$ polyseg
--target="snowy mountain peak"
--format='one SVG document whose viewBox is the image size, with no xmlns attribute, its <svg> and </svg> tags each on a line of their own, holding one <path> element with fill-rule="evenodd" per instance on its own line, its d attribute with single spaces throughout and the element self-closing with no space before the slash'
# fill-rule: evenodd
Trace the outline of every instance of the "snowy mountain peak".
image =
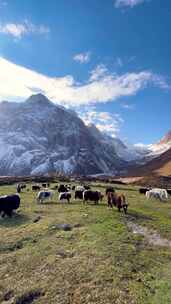
<svg viewBox="0 0 171 304">
<path fill-rule="evenodd" d="M 26 101 L 27 105 L 28 103 L 32 105 L 45 106 L 54 105 L 47 97 L 40 93 L 36 94 L 35 94 L 29 97 Z"/>
<path fill-rule="evenodd" d="M 125 162 L 120 159 L 115 153 L 115 149 L 92 135 L 89 129 L 85 125 L 82 120 L 71 111 L 66 109 L 51 102 L 43 94 L 36 94 L 27 99 L 25 102 L 9 102 L 0 105 L 0 175 L 39 175 L 57 172 L 57 173 L 78 174 L 87 175 L 85 174 L 107 173 L 111 172 L 114 174 L 124 166 Z"/>
</svg>

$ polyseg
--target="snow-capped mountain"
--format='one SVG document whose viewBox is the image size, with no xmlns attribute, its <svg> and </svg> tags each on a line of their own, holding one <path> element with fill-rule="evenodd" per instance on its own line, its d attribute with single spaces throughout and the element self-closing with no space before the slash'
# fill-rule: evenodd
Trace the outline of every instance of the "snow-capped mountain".
<svg viewBox="0 0 171 304">
<path fill-rule="evenodd" d="M 171 148 L 171 131 L 170 131 L 158 142 L 159 143 L 146 145 L 142 144 L 136 144 L 132 145 L 128 143 L 123 141 L 116 137 L 112 137 L 106 134 L 101 132 L 97 129 L 95 125 L 91 124 L 88 127 L 92 135 L 98 140 L 105 144 L 113 147 L 118 157 L 126 161 L 127 162 L 131 162 L 141 164 L 145 163 L 162 154 Z"/>
<path fill-rule="evenodd" d="M 34 175 L 45 174 L 55 172 L 78 174 L 112 173 L 114 174 L 120 170 L 125 164 L 116 153 L 113 145 L 106 145 L 106 143 L 94 136 L 90 130 L 74 112 L 54 104 L 41 94 L 37 94 L 32 96 L 23 103 L 4 102 L 0 103 L 0 175 Z"/>
<path fill-rule="evenodd" d="M 153 176 L 151 175 L 160 176 L 166 176 L 171 177 L 171 148 L 168 149 L 168 150 L 163 153 L 157 155 L 146 162 L 141 164 L 135 164 L 129 167 L 127 171 L 127 175 L 132 177 L 135 176 Z"/>
<path fill-rule="evenodd" d="M 144 155 L 141 149 L 140 150 L 136 149 L 136 147 L 126 144 L 118 138 L 114 138 L 110 136 L 105 133 L 100 132 L 96 127 L 95 125 L 91 124 L 87 126 L 88 127 L 91 133 L 96 139 L 109 146 L 114 148 L 115 151 L 119 158 L 120 158 L 128 162 L 134 160 L 138 159 L 143 157 Z"/>
<path fill-rule="evenodd" d="M 140 161 L 142 164 L 152 160 L 152 159 L 156 158 L 161 155 L 167 151 L 171 148 L 171 131 L 169 131 L 158 143 L 146 145 L 138 144 L 133 146 L 138 150 L 138 152 L 142 151 L 144 154 L 144 155 Z"/>
<path fill-rule="evenodd" d="M 156 144 L 149 145 L 150 149 L 151 149 L 152 153 L 155 157 L 155 155 L 157 156 L 165 152 L 171 148 L 171 131 L 170 131 Z"/>
<path fill-rule="evenodd" d="M 0 175 L 38 175 L 57 172 L 57 173 L 76 174 L 99 174 L 103 173 L 117 175 L 126 173 L 128 167 L 134 165 L 147 163 L 165 152 L 171 148 L 171 131 L 160 141 L 156 144 L 148 145 L 131 145 L 124 142 L 118 138 L 114 138 L 104 134 L 93 125 L 86 126 L 75 112 L 53 103 L 40 93 L 32 96 L 23 103 L 10 102 L 6 101 L 0 103 Z"/>
<path fill-rule="evenodd" d="M 135 161 L 129 163 L 127 169 L 127 176 L 148 176 L 155 175 L 155 176 L 159 175 L 164 176 L 171 176 L 171 131 L 169 131 L 158 143 L 145 146 L 146 145 L 135 145 L 134 147 L 138 148 L 138 152 L 142 150 L 144 154 L 143 158 L 135 159 Z"/>
</svg>

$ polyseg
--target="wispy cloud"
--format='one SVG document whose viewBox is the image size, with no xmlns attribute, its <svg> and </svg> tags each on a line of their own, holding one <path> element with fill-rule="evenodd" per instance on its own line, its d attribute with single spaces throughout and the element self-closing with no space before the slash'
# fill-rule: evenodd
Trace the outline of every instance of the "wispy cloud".
<svg viewBox="0 0 171 304">
<path fill-rule="evenodd" d="M 143 71 L 136 73 L 133 72 L 120 75 L 113 74 L 107 70 L 95 77 L 95 73 L 91 74 L 90 78 L 85 83 L 77 84 L 72 75 L 67 75 L 64 77 L 49 77 L 31 70 L 15 64 L 1 57 L 0 58 L 0 100 L 7 99 L 11 100 L 19 98 L 24 99 L 38 91 L 42 91 L 51 99 L 55 102 L 67 105 L 75 105 L 75 106 L 109 102 L 110 101 L 114 101 L 121 97 L 134 95 L 148 86 L 156 86 L 164 90 L 171 88 L 167 83 L 164 77 L 154 74 L 150 71 Z"/>
<path fill-rule="evenodd" d="M 135 6 L 141 4 L 147 0 L 116 0 L 115 2 L 115 6 L 116 8 L 129 7 L 133 8 Z"/>
<path fill-rule="evenodd" d="M 26 35 L 31 34 L 46 34 L 50 32 L 50 29 L 47 27 L 43 25 L 35 25 L 27 20 L 26 20 L 22 23 L 12 23 L 0 24 L 0 33 L 1 33 L 12 36 L 19 39 Z"/>
<path fill-rule="evenodd" d="M 90 73 L 91 77 L 90 75 L 90 81 L 93 81 L 98 80 L 107 76 L 108 74 L 108 70 L 104 64 L 100 64 L 96 66 Z"/>
<path fill-rule="evenodd" d="M 87 63 L 89 62 L 91 57 L 91 53 L 89 52 L 84 52 L 86 53 L 81 53 L 74 55 L 73 59 L 78 62 L 82 64 Z"/>
<path fill-rule="evenodd" d="M 107 134 L 113 137 L 116 137 L 120 130 L 121 126 L 123 123 L 124 122 L 120 115 L 116 113 L 102 112 L 97 111 L 95 107 L 91 107 L 86 110 L 79 112 L 79 116 L 82 118 L 86 125 L 93 124 L 102 132 Z"/>
<path fill-rule="evenodd" d="M 135 105 L 133 104 L 122 104 L 122 106 L 121 104 L 122 108 L 129 110 L 131 110 L 135 109 Z"/>
<path fill-rule="evenodd" d="M 116 64 L 120 67 L 123 67 L 123 61 L 119 56 L 116 60 Z"/>
</svg>

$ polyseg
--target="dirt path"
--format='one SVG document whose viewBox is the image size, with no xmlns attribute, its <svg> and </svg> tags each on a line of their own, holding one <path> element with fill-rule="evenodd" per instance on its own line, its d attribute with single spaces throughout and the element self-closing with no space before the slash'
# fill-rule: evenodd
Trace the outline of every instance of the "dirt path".
<svg viewBox="0 0 171 304">
<path fill-rule="evenodd" d="M 127 223 L 128 228 L 133 231 L 134 234 L 138 234 L 144 236 L 144 238 L 149 244 L 157 246 L 166 247 L 171 247 L 171 241 L 167 239 L 162 238 L 159 233 L 155 232 L 157 231 L 150 230 L 146 227 L 139 225 L 130 221 Z"/>
</svg>

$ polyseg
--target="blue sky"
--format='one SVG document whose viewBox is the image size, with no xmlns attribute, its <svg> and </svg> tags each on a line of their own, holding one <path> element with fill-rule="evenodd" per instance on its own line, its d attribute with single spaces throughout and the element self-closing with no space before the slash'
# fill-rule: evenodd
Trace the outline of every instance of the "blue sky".
<svg viewBox="0 0 171 304">
<path fill-rule="evenodd" d="M 23 100 L 35 92 L 42 92 L 55 102 L 75 109 L 86 123 L 94 122 L 101 130 L 120 137 L 132 143 L 140 142 L 146 144 L 158 141 L 171 127 L 170 119 L 171 107 L 171 62 L 170 58 L 171 50 L 171 0 L 69 0 L 35 0 L 0 0 L 0 100 Z"/>
</svg>

